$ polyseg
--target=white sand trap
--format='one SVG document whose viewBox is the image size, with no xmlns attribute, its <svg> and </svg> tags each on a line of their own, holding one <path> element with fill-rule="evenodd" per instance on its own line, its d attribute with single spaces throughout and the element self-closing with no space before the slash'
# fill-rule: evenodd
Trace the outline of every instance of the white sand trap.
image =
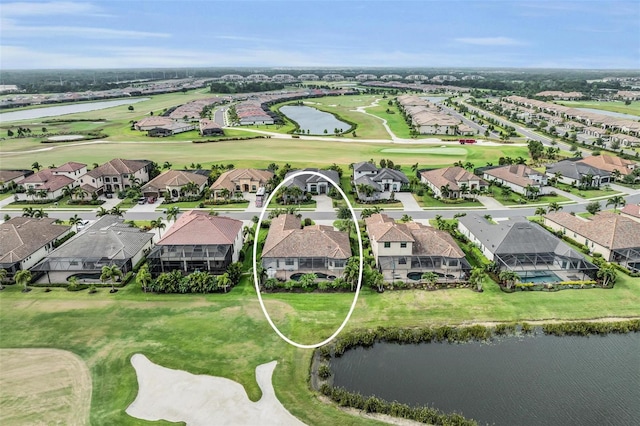
<svg viewBox="0 0 640 426">
<path fill-rule="evenodd" d="M 445 155 L 456 156 L 462 156 L 468 154 L 467 150 L 463 148 L 447 147 L 438 147 L 434 148 L 386 148 L 381 150 L 381 152 L 388 153 L 404 153 L 427 154 Z"/>
<path fill-rule="evenodd" d="M 261 399 L 257 402 L 250 401 L 243 386 L 232 380 L 220 377 L 192 374 L 185 371 L 169 369 L 155 364 L 141 354 L 136 354 L 131 357 L 131 362 L 137 374 L 139 389 L 136 399 L 125 411 L 131 416 L 149 421 L 166 420 L 173 422 L 185 422 L 187 426 L 232 425 L 305 425 L 287 411 L 277 399 L 272 384 L 272 374 L 278 362 L 274 361 L 256 367 L 256 380 L 263 394 Z"/>
<path fill-rule="evenodd" d="M 52 136 L 48 138 L 48 140 L 53 141 L 70 141 L 84 139 L 84 136 L 80 135 L 61 135 L 59 136 Z"/>
</svg>

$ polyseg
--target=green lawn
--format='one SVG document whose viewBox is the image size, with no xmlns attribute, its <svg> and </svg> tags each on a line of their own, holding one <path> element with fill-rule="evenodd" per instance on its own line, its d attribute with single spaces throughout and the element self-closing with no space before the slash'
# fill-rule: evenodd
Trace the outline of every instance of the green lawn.
<svg viewBox="0 0 640 426">
<path fill-rule="evenodd" d="M 548 204 L 554 202 L 569 202 L 572 200 L 560 195 L 545 195 L 539 196 L 534 200 L 526 198 L 520 194 L 513 192 L 512 191 L 506 199 L 502 194 L 502 188 L 492 185 L 487 188 L 493 195 L 496 201 L 506 206 L 517 205 L 522 205 L 524 206 L 534 204 Z M 522 200 L 526 201 L 523 203 L 520 201 Z"/>
<path fill-rule="evenodd" d="M 4 208 L 9 209 L 21 209 L 30 207 L 34 209 L 39 209 L 41 208 L 46 210 L 67 209 L 91 210 L 98 209 L 101 205 L 89 205 L 71 204 L 69 203 L 70 199 L 69 197 L 63 197 L 57 204 L 54 202 L 43 204 L 31 203 L 23 204 L 15 203 L 11 203 Z"/>
<path fill-rule="evenodd" d="M 347 197 L 350 202 L 352 207 L 360 209 L 369 208 L 379 207 L 382 209 L 403 209 L 403 205 L 400 201 L 393 203 L 361 203 L 355 200 L 355 193 L 352 193 L 351 177 L 344 174 L 340 180 L 340 185 Z M 347 206 L 344 200 L 339 200 L 337 204 L 338 207 Z"/>
<path fill-rule="evenodd" d="M 640 116 L 640 101 L 634 101 L 629 105 L 625 105 L 624 101 L 611 101 L 607 102 L 595 101 L 556 101 L 556 103 L 574 108 L 584 108 L 597 109 L 601 110 Z"/>
<path fill-rule="evenodd" d="M 483 207 L 482 203 L 476 200 L 468 199 L 462 202 L 458 203 L 447 203 L 440 200 L 435 199 L 430 195 L 426 193 L 421 197 L 414 193 L 413 195 L 416 200 L 421 207 L 426 208 L 445 208 L 468 207 Z"/>
<path fill-rule="evenodd" d="M 559 183 L 555 186 L 562 190 L 568 192 L 585 199 L 597 198 L 616 195 L 621 193 L 618 191 L 616 191 L 610 188 L 605 190 L 605 187 L 598 189 L 582 190 L 567 184 Z"/>
<path fill-rule="evenodd" d="M 309 425 L 330 425 L 339 424 L 362 425 L 374 423 L 347 415 L 335 408 L 320 402 L 308 388 L 307 377 L 312 351 L 296 349 L 280 340 L 266 322 L 257 302 L 252 284 L 245 280 L 228 294 L 202 295 L 163 295 L 145 294 L 132 284 L 113 295 L 102 289 L 96 294 L 55 289 L 47 293 L 40 287 L 25 295 L 13 285 L 0 293 L 0 322 L 11 325 L 0 332 L 0 347 L 44 347 L 65 349 L 78 354 L 89 366 L 93 381 L 91 424 L 153 424 L 131 418 L 123 412 L 135 397 L 137 388 L 135 373 L 129 362 L 131 354 L 143 353 L 156 363 L 171 368 L 184 369 L 196 374 L 207 374 L 226 377 L 244 384 L 252 401 L 261 397 L 253 374 L 257 365 L 276 359 L 279 363 L 273 376 L 277 396 L 291 412 Z M 622 276 L 612 291 L 599 289 L 550 293 L 539 292 L 504 294 L 494 285 L 486 285 L 483 294 L 463 289 L 432 292 L 412 291 L 377 293 L 367 290 L 363 291 L 347 329 L 383 326 L 412 326 L 497 321 L 515 321 L 553 319 L 578 319 L 637 316 L 640 302 L 640 287 L 635 280 Z M 352 299 L 353 294 L 280 294 L 264 295 L 272 319 L 291 338 L 302 343 L 314 343 L 329 336 L 342 321 Z"/>
</svg>

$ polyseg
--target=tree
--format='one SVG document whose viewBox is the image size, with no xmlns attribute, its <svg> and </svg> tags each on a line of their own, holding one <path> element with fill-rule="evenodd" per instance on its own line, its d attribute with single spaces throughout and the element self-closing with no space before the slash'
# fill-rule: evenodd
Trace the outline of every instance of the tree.
<svg viewBox="0 0 640 426">
<path fill-rule="evenodd" d="M 586 209 L 590 214 L 594 215 L 600 211 L 601 210 L 601 206 L 599 202 L 598 201 L 594 201 L 587 204 Z"/>
<path fill-rule="evenodd" d="M 487 274 L 484 268 L 478 267 L 473 268 L 469 278 L 470 285 L 476 287 L 477 291 L 482 291 L 483 284 L 486 278 L 487 278 Z"/>
<path fill-rule="evenodd" d="M 112 215 L 121 217 L 125 214 L 124 213 L 119 206 L 114 206 L 113 208 L 109 210 L 109 214 Z"/>
<path fill-rule="evenodd" d="M 364 198 L 367 199 L 371 197 L 375 192 L 375 188 L 370 185 L 366 184 L 358 184 L 356 188 L 358 193 L 364 195 Z"/>
<path fill-rule="evenodd" d="M 161 234 L 162 230 L 166 228 L 166 225 L 162 219 L 162 217 L 159 218 L 155 220 L 151 220 L 150 224 L 152 229 L 158 229 L 159 231 L 159 236 L 161 239 Z"/>
<path fill-rule="evenodd" d="M 170 169 L 172 165 L 173 164 L 168 161 L 165 161 L 163 164 L 162 169 L 167 170 L 165 169 Z"/>
<path fill-rule="evenodd" d="M 410 222 L 412 221 L 412 217 L 407 214 L 403 214 L 403 215 L 400 219 L 400 221 L 405 223 Z"/>
<path fill-rule="evenodd" d="M 48 217 L 48 213 L 46 212 L 41 208 L 40 209 L 34 210 L 33 215 L 34 218 L 46 218 Z"/>
<path fill-rule="evenodd" d="M 337 215 L 337 219 L 346 220 L 346 219 L 350 219 L 353 217 L 349 208 L 345 206 L 341 206 L 338 210 Z"/>
<path fill-rule="evenodd" d="M 229 276 L 226 272 L 223 274 L 217 277 L 217 283 L 218 287 L 223 289 L 226 294 L 228 288 L 231 286 L 232 282 Z"/>
<path fill-rule="evenodd" d="M 6 279 L 8 274 L 7 270 L 3 268 L 1 268 L 0 271 L 0 290 L 3 290 L 4 288 L 3 283 Z"/>
<path fill-rule="evenodd" d="M 557 212 L 563 209 L 563 207 L 557 202 L 553 202 L 549 204 L 548 209 L 549 212 Z"/>
<path fill-rule="evenodd" d="M 597 273 L 596 276 L 602 280 L 602 285 L 606 287 L 606 286 L 613 285 L 617 279 L 617 275 L 615 267 L 610 263 L 605 263 L 601 265 L 600 264 L 600 268 Z"/>
<path fill-rule="evenodd" d="M 115 282 L 117 278 L 122 278 L 123 276 L 122 272 L 117 265 L 113 265 L 109 266 L 103 266 L 101 271 L 100 280 L 101 282 L 105 283 L 110 280 L 112 287 L 109 293 L 114 293 L 118 291 L 115 288 Z"/>
<path fill-rule="evenodd" d="M 177 217 L 180 213 L 180 211 L 179 207 L 175 206 L 173 206 L 166 210 L 167 221 L 171 221 L 172 219 L 175 223 L 175 220 L 177 220 Z"/>
<path fill-rule="evenodd" d="M 449 198 L 451 192 L 449 184 L 447 184 L 440 187 L 440 189 L 441 195 L 445 198 Z"/>
<path fill-rule="evenodd" d="M 424 272 L 421 276 L 421 280 L 426 283 L 430 286 L 432 286 L 436 283 L 438 279 L 438 275 L 432 271 L 426 271 L 428 272 Z"/>
<path fill-rule="evenodd" d="M 613 205 L 614 211 L 615 212 L 616 211 L 618 206 L 622 206 L 622 207 L 626 205 L 626 200 L 620 195 L 607 199 L 606 206 Z"/>
<path fill-rule="evenodd" d="M 621 174 L 620 170 L 616 169 L 614 169 L 613 171 L 612 169 L 611 175 L 614 179 L 615 180 L 619 180 L 621 176 Z"/>
<path fill-rule="evenodd" d="M 83 200 L 88 194 L 83 188 L 79 186 L 73 189 L 73 193 L 78 200 Z"/>
<path fill-rule="evenodd" d="M 502 284 L 506 286 L 507 289 L 511 289 L 513 285 L 515 285 L 520 279 L 520 277 L 516 272 L 508 270 L 504 270 L 499 273 L 499 279 Z"/>
<path fill-rule="evenodd" d="M 544 145 L 539 141 L 534 140 L 530 140 L 528 144 L 528 149 L 532 159 L 537 160 L 541 158 L 544 154 Z"/>
<path fill-rule="evenodd" d="M 136 283 L 140 285 L 142 290 L 146 293 L 149 286 L 152 281 L 152 277 L 147 263 L 145 263 L 138 271 L 136 275 Z"/>
<path fill-rule="evenodd" d="M 35 189 L 33 187 L 29 187 L 25 192 L 27 196 L 31 196 L 33 201 L 35 201 L 35 197 L 36 193 Z"/>
<path fill-rule="evenodd" d="M 547 210 L 543 207 L 537 207 L 534 214 L 537 216 L 544 216 L 547 212 Z"/>
<path fill-rule="evenodd" d="M 417 172 L 419 168 L 419 163 L 416 162 L 416 163 L 411 166 L 411 169 L 414 173 L 418 173 Z"/>
<path fill-rule="evenodd" d="M 37 171 L 41 171 L 40 170 L 42 167 L 37 161 L 33 163 L 32 162 L 31 168 Z"/>
<path fill-rule="evenodd" d="M 100 206 L 96 212 L 96 216 L 99 217 L 101 217 L 109 214 L 109 211 L 104 208 L 105 207 Z"/>
<path fill-rule="evenodd" d="M 76 214 L 74 214 L 74 216 L 69 219 L 69 223 L 70 225 L 75 227 L 75 232 L 78 232 L 78 225 L 83 222 L 83 219 L 81 218 Z"/>
<path fill-rule="evenodd" d="M 65 186 L 61 191 L 63 196 L 66 197 L 72 198 L 73 196 L 74 190 L 73 188 L 69 186 Z"/>
<path fill-rule="evenodd" d="M 354 286 L 358 281 L 360 264 L 359 266 L 359 257 L 353 256 L 348 259 L 344 269 L 343 276 L 344 280 L 351 285 L 351 291 L 353 291 Z"/>
<path fill-rule="evenodd" d="M 134 111 L 134 107 L 133 105 L 129 105 L 128 107 L 128 111 Z"/>
<path fill-rule="evenodd" d="M 371 287 L 376 289 L 379 293 L 383 293 L 386 283 L 383 274 L 376 270 L 372 270 L 370 274 L 369 275 L 369 283 Z"/>
<path fill-rule="evenodd" d="M 310 274 L 305 274 L 300 277 L 299 282 L 302 288 L 306 289 L 312 286 L 315 282 L 317 278 L 317 275 L 312 273 L 308 273 Z"/>
<path fill-rule="evenodd" d="M 23 208 L 22 218 L 23 217 L 34 217 L 34 209 L 31 207 L 25 207 L 27 208 Z"/>
<path fill-rule="evenodd" d="M 31 283 L 32 277 L 31 272 L 28 270 L 19 270 L 14 276 L 14 280 L 18 285 L 22 285 L 24 289 L 21 291 L 25 293 L 30 291 L 29 287 L 27 286 Z"/>
</svg>

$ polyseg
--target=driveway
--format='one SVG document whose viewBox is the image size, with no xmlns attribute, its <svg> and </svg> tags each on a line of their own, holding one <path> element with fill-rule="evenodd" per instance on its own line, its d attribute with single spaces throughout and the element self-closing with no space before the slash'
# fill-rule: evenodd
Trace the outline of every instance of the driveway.
<svg viewBox="0 0 640 426">
<path fill-rule="evenodd" d="M 501 210 L 505 208 L 502 204 L 497 201 L 492 197 L 484 196 L 478 196 L 477 198 L 487 209 L 492 210 Z"/>
<path fill-rule="evenodd" d="M 333 212 L 334 210 L 333 206 L 332 199 L 326 195 L 318 195 L 314 197 L 314 198 L 316 202 L 316 210 L 314 211 L 325 212 Z"/>
<path fill-rule="evenodd" d="M 164 199 L 163 197 L 160 197 L 153 203 L 137 204 L 127 210 L 128 213 L 149 212 L 155 212 L 156 209 L 159 208 L 161 204 Z"/>
<path fill-rule="evenodd" d="M 404 207 L 404 212 L 420 211 L 424 210 L 419 206 L 419 205 L 413 196 L 410 192 L 395 192 L 395 199 L 401 201 Z"/>
</svg>

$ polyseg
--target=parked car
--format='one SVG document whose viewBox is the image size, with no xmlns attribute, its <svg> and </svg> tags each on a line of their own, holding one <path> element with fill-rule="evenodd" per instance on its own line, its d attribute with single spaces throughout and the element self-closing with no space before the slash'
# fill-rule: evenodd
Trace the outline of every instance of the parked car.
<svg viewBox="0 0 640 426">
<path fill-rule="evenodd" d="M 113 197 L 113 193 L 105 193 L 105 198 L 110 199 L 114 198 Z"/>
<path fill-rule="evenodd" d="M 138 200 L 138 204 L 141 205 L 145 204 L 146 202 L 146 198 L 144 197 L 140 197 Z"/>
<path fill-rule="evenodd" d="M 148 201 L 146 201 L 150 204 L 152 204 L 156 202 L 156 197 L 151 196 L 153 197 L 148 197 Z"/>
</svg>

